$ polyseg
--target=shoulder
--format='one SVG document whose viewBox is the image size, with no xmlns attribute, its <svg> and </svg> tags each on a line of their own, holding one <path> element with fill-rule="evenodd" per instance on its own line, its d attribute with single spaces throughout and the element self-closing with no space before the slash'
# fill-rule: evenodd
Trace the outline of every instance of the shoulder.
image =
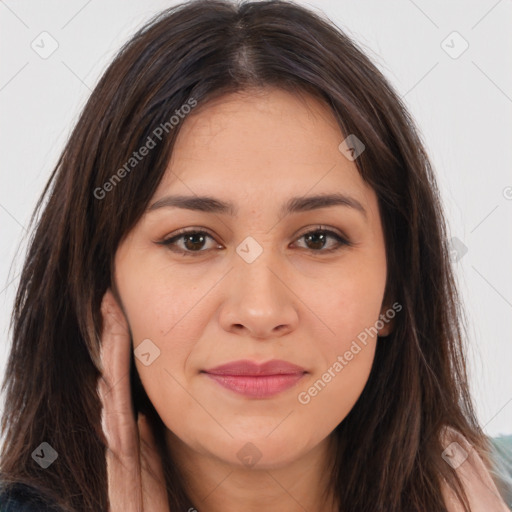
<svg viewBox="0 0 512 512">
<path fill-rule="evenodd" d="M 441 457 L 457 472 L 468 498 L 472 512 L 509 512 L 509 508 L 505 504 L 488 469 L 477 451 L 461 433 L 447 426 L 441 434 L 441 442 L 444 449 Z M 455 493 L 443 478 L 442 491 L 448 512 L 463 512 L 464 508 L 457 498 Z"/>
<path fill-rule="evenodd" d="M 34 488 L 21 483 L 9 484 L 8 486 L 0 481 L 0 512 L 59 512 L 56 508 L 51 507 L 44 499 L 42 495 Z"/>
</svg>

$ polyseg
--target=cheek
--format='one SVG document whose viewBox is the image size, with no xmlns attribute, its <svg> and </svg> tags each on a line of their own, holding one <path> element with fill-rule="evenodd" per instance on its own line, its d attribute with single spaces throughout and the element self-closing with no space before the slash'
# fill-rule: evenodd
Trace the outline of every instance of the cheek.
<svg viewBox="0 0 512 512">
<path fill-rule="evenodd" d="M 359 337 L 364 341 L 365 337 L 369 339 L 377 321 L 381 310 L 386 281 L 386 271 L 385 264 L 367 265 L 362 257 L 359 261 L 352 260 L 343 266 L 328 273 L 315 281 L 314 286 L 305 287 L 297 293 L 305 298 L 309 309 L 320 321 L 318 325 L 322 332 L 318 331 L 313 337 L 317 338 L 319 350 L 329 355 L 332 361 L 332 356 L 349 350 L 352 341 Z"/>
<path fill-rule="evenodd" d="M 362 260 L 333 274 L 323 288 L 314 288 L 318 291 L 309 297 L 308 303 L 327 329 L 322 329 L 322 336 L 317 332 L 314 350 L 320 354 L 319 364 L 315 365 L 315 372 L 301 388 L 298 395 L 298 402 L 307 412 L 307 417 L 321 419 L 324 424 L 333 428 L 345 418 L 359 398 L 367 382 L 374 359 L 377 339 L 377 323 L 381 311 L 386 275 L 385 265 L 380 261 L 371 265 Z"/>
<path fill-rule="evenodd" d="M 320 356 L 314 372 L 301 388 L 297 398 L 300 406 L 305 408 L 307 416 L 321 421 L 327 426 L 334 428 L 346 417 L 357 401 L 367 382 L 374 361 L 377 339 L 376 323 L 379 317 L 385 283 L 383 280 L 376 286 L 373 279 L 361 279 L 353 274 L 353 279 L 340 280 L 335 291 L 323 295 L 321 302 L 324 306 L 322 319 L 329 328 L 323 336 L 316 336 L 316 343 L 314 349 Z"/>
<path fill-rule="evenodd" d="M 174 272 L 172 280 L 163 272 L 152 272 L 142 271 L 133 273 L 118 282 L 119 291 L 130 327 L 135 353 L 135 364 L 143 386 L 150 400 L 156 408 L 161 417 L 165 417 L 170 404 L 176 403 L 185 404 L 189 398 L 186 393 L 180 393 L 180 383 L 184 383 L 184 370 L 188 356 L 202 328 L 200 317 L 195 315 L 194 306 L 198 301 L 198 296 L 202 291 L 197 287 L 185 287 Z"/>
<path fill-rule="evenodd" d="M 342 354 L 340 359 L 335 358 L 326 370 L 318 375 L 302 388 L 297 398 L 299 403 L 298 407 L 304 410 L 302 415 L 314 422 L 317 427 L 322 429 L 326 435 L 342 422 L 353 408 L 360 396 L 367 382 L 373 361 L 375 349 L 375 342 L 360 347 L 360 351 L 352 356 L 350 361 Z"/>
<path fill-rule="evenodd" d="M 148 358 L 136 357 L 135 362 L 142 384 L 149 398 L 162 418 L 171 417 L 171 404 L 179 404 L 177 410 L 184 410 L 195 405 L 189 393 L 184 390 L 190 377 L 186 370 L 188 359 L 196 344 L 200 340 L 208 322 L 209 315 L 206 310 L 210 305 L 208 293 L 214 285 L 217 278 L 212 272 L 209 276 L 202 272 L 180 272 L 168 266 L 164 268 L 155 264 L 147 264 L 138 272 L 124 272 L 121 279 L 117 281 L 119 290 L 130 327 L 136 356 L 139 347 L 148 346 L 150 364 L 145 364 Z"/>
<path fill-rule="evenodd" d="M 141 270 L 140 264 L 137 269 L 128 274 L 124 272 L 123 279 L 118 280 L 118 287 L 132 332 L 135 346 L 146 338 L 163 341 L 169 339 L 176 339 L 176 333 L 183 323 L 191 324 L 190 318 L 200 322 L 201 317 L 197 315 L 196 310 L 201 309 L 201 299 L 205 297 L 215 281 L 215 276 L 204 276 L 197 272 L 187 272 L 169 265 L 163 267 L 151 262 L 145 262 Z M 188 338 L 193 338 L 193 333 L 189 333 Z M 196 324 L 199 328 L 201 323 Z"/>
</svg>

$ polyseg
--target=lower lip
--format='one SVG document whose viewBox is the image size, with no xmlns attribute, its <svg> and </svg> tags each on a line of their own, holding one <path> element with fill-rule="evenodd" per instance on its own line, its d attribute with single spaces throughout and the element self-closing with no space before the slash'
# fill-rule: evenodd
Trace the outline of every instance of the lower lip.
<svg viewBox="0 0 512 512">
<path fill-rule="evenodd" d="M 266 398 L 277 394 L 294 386 L 304 375 L 303 373 L 257 376 L 223 375 L 219 375 L 207 373 L 207 375 L 222 386 L 239 394 L 250 397 L 257 398 Z"/>
</svg>

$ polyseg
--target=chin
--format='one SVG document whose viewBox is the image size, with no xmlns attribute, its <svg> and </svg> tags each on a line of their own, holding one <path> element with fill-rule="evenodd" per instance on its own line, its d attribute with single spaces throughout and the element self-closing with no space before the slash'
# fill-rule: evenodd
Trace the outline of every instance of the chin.
<svg viewBox="0 0 512 512">
<path fill-rule="evenodd" d="M 226 463 L 248 469 L 274 470 L 288 465 L 309 451 L 315 444 L 301 439 L 297 439 L 285 434 L 280 436 L 275 432 L 269 436 L 259 436 L 243 435 L 234 439 L 225 439 L 216 443 L 212 446 L 211 451 L 214 456 L 224 460 Z M 275 438 L 271 438 L 275 433 Z"/>
</svg>

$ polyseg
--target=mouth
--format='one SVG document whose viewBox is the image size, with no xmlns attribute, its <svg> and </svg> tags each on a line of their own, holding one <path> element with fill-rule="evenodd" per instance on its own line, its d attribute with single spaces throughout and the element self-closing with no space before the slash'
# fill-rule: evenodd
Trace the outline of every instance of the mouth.
<svg viewBox="0 0 512 512">
<path fill-rule="evenodd" d="M 210 378 L 226 389 L 241 395 L 253 398 L 267 398 L 278 394 L 296 385 L 304 376 L 307 372 L 304 368 L 282 360 L 272 360 L 262 364 L 253 361 L 245 360 L 228 363 L 211 369 L 200 372 L 205 374 Z"/>
</svg>

